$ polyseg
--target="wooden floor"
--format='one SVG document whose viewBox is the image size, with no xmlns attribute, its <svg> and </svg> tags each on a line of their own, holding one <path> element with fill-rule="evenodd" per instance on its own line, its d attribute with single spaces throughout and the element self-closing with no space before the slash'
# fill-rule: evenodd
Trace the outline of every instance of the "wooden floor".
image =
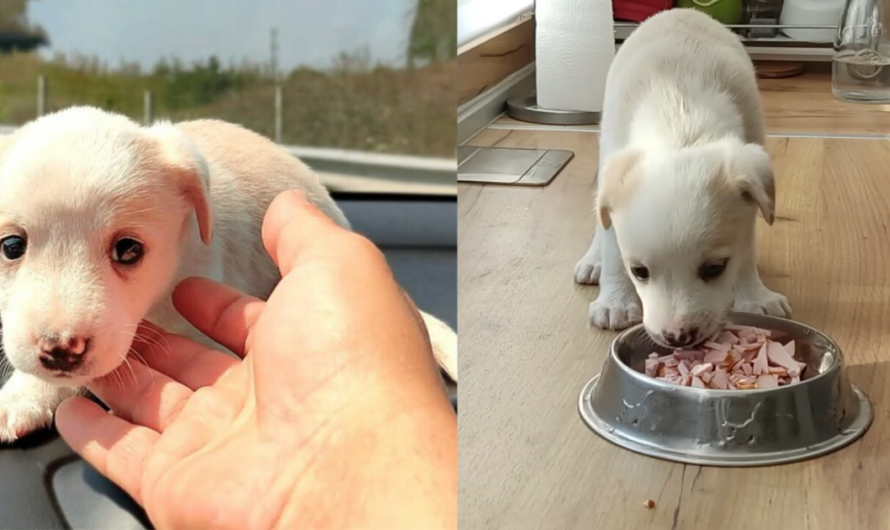
<svg viewBox="0 0 890 530">
<path fill-rule="evenodd" d="M 876 411 L 874 423 L 862 440 L 834 454 L 803 463 L 752 469 L 721 469 L 669 463 L 625 451 L 602 440 L 583 424 L 576 409 L 581 386 L 600 371 L 612 333 L 592 329 L 587 326 L 587 306 L 596 296 L 597 288 L 574 285 L 571 268 L 587 247 L 595 224 L 591 209 L 597 157 L 597 135 L 589 132 L 538 131 L 497 129 L 484 131 L 470 142 L 476 145 L 572 149 L 577 156 L 549 186 L 542 188 L 458 185 L 461 385 L 459 427 L 460 529 L 594 529 L 607 530 L 682 529 L 878 530 L 890 527 L 890 296 L 890 139 L 771 138 L 768 143 L 778 179 L 778 220 L 772 228 L 759 224 L 760 269 L 767 285 L 788 295 L 795 318 L 825 331 L 843 347 L 852 381 L 869 395 Z M 799 109 L 771 119 L 771 129 L 819 133 L 852 133 L 890 131 L 890 122 L 883 110 L 865 106 L 878 114 L 859 127 L 852 115 L 863 110 L 844 110 L 827 99 L 811 108 L 797 103 L 790 90 L 782 90 L 780 98 Z M 657 502 L 653 510 L 642 507 L 647 498 Z M 768 108 L 782 109 L 768 97 Z"/>
<path fill-rule="evenodd" d="M 764 111 L 768 132 L 775 134 L 813 134 L 890 136 L 890 105 L 866 105 L 841 102 L 831 94 L 831 74 L 828 65 L 815 64 L 809 66 L 803 75 L 785 79 L 760 79 L 759 83 L 763 97 Z M 498 120 L 498 125 L 517 125 L 521 127 L 529 127 L 527 123 L 504 117 Z"/>
<path fill-rule="evenodd" d="M 801 76 L 784 79 L 761 79 L 759 83 L 763 96 L 764 110 L 768 131 L 774 133 L 828 133 L 837 135 L 868 134 L 885 135 L 890 136 L 890 105 L 868 105 L 845 103 L 835 98 L 831 91 L 831 77 L 830 70 L 823 68 L 814 69 L 815 65 L 811 65 L 811 70 Z"/>
</svg>

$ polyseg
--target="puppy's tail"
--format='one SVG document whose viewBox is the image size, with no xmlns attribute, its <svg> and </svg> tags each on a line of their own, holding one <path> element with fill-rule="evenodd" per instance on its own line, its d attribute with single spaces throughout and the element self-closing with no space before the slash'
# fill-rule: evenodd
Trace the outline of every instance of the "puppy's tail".
<svg viewBox="0 0 890 530">
<path fill-rule="evenodd" d="M 458 368 L 457 335 L 448 325 L 432 316 L 421 311 L 421 315 L 427 328 L 431 343 L 434 357 L 441 368 L 455 383 L 458 381 Z"/>
</svg>

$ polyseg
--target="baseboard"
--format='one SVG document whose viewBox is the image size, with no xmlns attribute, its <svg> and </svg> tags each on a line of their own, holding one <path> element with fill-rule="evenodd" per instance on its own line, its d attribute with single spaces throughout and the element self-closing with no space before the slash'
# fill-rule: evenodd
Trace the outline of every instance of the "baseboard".
<svg viewBox="0 0 890 530">
<path fill-rule="evenodd" d="M 458 145 L 463 145 L 501 115 L 504 111 L 508 99 L 515 95 L 526 94 L 533 90 L 535 83 L 535 64 L 531 63 L 508 77 L 494 87 L 458 108 L 457 119 L 457 137 Z"/>
</svg>

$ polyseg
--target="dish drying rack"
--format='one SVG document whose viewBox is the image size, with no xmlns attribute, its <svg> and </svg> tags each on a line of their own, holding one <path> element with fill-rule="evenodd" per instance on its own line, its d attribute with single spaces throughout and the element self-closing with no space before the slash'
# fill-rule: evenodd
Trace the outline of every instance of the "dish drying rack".
<svg viewBox="0 0 890 530">
<path fill-rule="evenodd" d="M 781 29 L 837 30 L 835 26 L 801 25 L 786 25 L 778 24 L 727 24 L 726 27 L 733 30 L 739 37 L 753 60 L 792 61 L 821 62 L 830 62 L 833 55 L 833 43 L 813 43 L 791 38 L 781 34 Z M 618 46 L 640 25 L 634 22 L 620 21 L 614 21 L 615 40 Z M 750 34 L 773 32 L 775 36 L 763 37 Z"/>
</svg>

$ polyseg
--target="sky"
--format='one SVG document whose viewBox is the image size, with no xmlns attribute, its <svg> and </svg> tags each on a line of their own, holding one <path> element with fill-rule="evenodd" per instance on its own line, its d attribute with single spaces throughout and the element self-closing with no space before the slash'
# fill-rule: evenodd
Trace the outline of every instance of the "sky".
<svg viewBox="0 0 890 530">
<path fill-rule="evenodd" d="M 30 0 L 29 5 L 29 21 L 43 26 L 52 43 L 41 51 L 47 58 L 58 52 L 94 55 L 111 66 L 117 66 L 122 59 L 150 68 L 161 58 L 177 57 L 186 64 L 215 55 L 225 64 L 246 59 L 267 64 L 270 57 L 270 29 L 277 26 L 279 47 L 278 64 L 284 70 L 300 66 L 327 67 L 340 52 L 353 52 L 366 47 L 374 61 L 395 65 L 404 64 L 415 0 L 146 0 L 136 1 L 106 0 Z"/>
</svg>

